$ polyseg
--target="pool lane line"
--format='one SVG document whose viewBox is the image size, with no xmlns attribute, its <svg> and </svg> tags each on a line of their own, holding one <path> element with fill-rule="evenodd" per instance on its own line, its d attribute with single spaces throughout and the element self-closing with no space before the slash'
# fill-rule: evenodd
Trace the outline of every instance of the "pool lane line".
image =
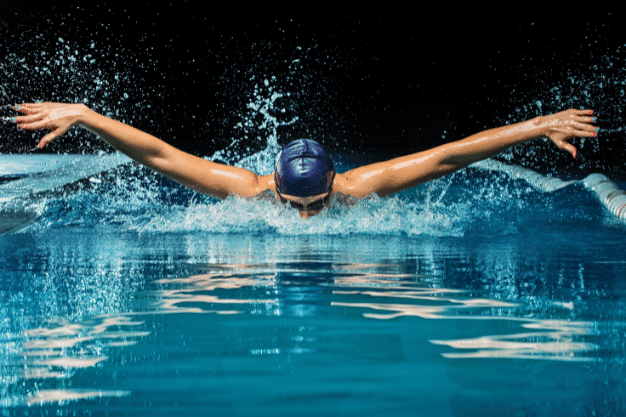
<svg viewBox="0 0 626 417">
<path fill-rule="evenodd" d="M 598 173 L 594 173 L 586 177 L 583 181 L 586 188 L 594 192 L 600 201 L 612 214 L 621 219 L 626 219 L 626 192 L 620 188 L 606 176 Z"/>
<path fill-rule="evenodd" d="M 22 197 L 29 198 L 35 194 L 41 192 L 48 192 L 65 185 L 89 178 L 100 173 L 114 169 L 122 165 L 131 163 L 131 158 L 119 152 L 103 155 L 73 155 L 75 159 L 69 159 L 50 169 L 28 173 L 15 180 L 0 184 L 0 202 L 5 202 L 17 197 Z M 21 154 L 14 159 L 17 161 L 21 158 L 28 161 L 29 155 Z M 9 155 L 7 161 L 13 157 Z"/>
<path fill-rule="evenodd" d="M 580 182 L 589 190 L 593 192 L 602 205 L 612 214 L 621 219 L 626 219 L 626 191 L 623 190 L 607 177 L 603 174 L 595 173 L 589 175 L 581 181 L 574 180 L 564 181 L 555 177 L 547 177 L 527 168 L 524 168 L 517 165 L 511 165 L 492 160 L 484 160 L 473 164 L 470 166 L 486 170 L 503 172 L 514 178 L 520 178 L 525 180 L 532 186 L 540 191 L 551 192 L 575 183 Z"/>
</svg>

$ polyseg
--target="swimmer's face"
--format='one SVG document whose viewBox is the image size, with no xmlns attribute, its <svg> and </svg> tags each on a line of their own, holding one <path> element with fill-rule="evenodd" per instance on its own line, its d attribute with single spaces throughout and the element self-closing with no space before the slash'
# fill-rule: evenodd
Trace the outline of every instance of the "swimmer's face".
<svg viewBox="0 0 626 417">
<path fill-rule="evenodd" d="M 319 214 L 322 210 L 328 206 L 332 197 L 332 190 L 327 193 L 321 194 L 315 196 L 303 197 L 293 196 L 282 194 L 277 194 L 283 204 L 288 204 L 293 208 L 298 210 L 301 218 L 306 219 L 315 215 Z"/>
</svg>

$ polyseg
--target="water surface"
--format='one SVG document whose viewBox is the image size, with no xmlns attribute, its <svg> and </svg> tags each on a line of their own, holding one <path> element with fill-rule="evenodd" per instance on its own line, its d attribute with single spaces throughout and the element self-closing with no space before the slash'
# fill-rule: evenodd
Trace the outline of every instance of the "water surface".
<svg viewBox="0 0 626 417">
<path fill-rule="evenodd" d="M 473 168 L 386 200 L 373 198 L 348 206 L 337 204 L 308 222 L 275 201 L 230 198 L 222 202 L 190 192 L 151 173 L 122 163 L 120 167 L 35 194 L 22 194 L 2 202 L 6 219 L 18 207 L 33 215 L 27 224 L 0 235 L 3 262 L 0 266 L 0 395 L 5 415 L 47 412 L 75 415 L 89 413 L 170 415 L 182 411 L 191 415 L 311 415 L 315 414 L 460 415 L 519 415 L 618 415 L 624 411 L 625 287 L 624 224 L 608 212 L 580 182 L 550 193 L 537 191 L 522 180 Z M 20 179 L 4 183 L 17 191 Z M 49 177 L 34 179 L 44 188 Z"/>
</svg>

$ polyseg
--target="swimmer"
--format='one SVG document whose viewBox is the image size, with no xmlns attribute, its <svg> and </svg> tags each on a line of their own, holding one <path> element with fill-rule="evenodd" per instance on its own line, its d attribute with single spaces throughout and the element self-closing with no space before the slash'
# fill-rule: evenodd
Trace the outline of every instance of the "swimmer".
<svg viewBox="0 0 626 417">
<path fill-rule="evenodd" d="M 561 149 L 570 152 L 575 159 L 578 150 L 568 141 L 575 137 L 596 137 L 599 129 L 593 125 L 596 121 L 592 110 L 569 110 L 481 132 L 458 141 L 445 144 L 432 149 L 356 168 L 344 173 L 336 173 L 331 159 L 319 143 L 309 139 L 300 139 L 287 144 L 278 156 L 273 174 L 260 176 L 248 170 L 213 162 L 184 152 L 147 133 L 99 114 L 82 104 L 46 103 L 25 103 L 14 107 L 23 115 L 10 118 L 22 130 L 51 130 L 38 143 L 40 149 L 76 125 L 82 126 L 95 133 L 116 149 L 140 163 L 193 190 L 223 199 L 232 194 L 244 197 L 254 197 L 270 189 L 280 201 L 299 211 L 300 216 L 305 219 L 318 214 L 328 206 L 336 192 L 359 199 L 372 194 L 385 197 L 459 170 L 473 163 L 493 156 L 513 146 L 541 137 L 548 137 Z"/>
</svg>

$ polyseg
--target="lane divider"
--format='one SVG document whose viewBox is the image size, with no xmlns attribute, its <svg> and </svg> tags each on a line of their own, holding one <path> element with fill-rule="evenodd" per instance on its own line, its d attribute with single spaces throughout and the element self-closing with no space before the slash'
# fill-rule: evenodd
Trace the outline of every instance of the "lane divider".
<svg viewBox="0 0 626 417">
<path fill-rule="evenodd" d="M 583 181 L 586 188 L 593 191 L 602 204 L 613 214 L 619 218 L 626 219 L 626 191 L 621 189 L 607 177 L 601 174 L 594 173 L 588 176 Z"/>
<path fill-rule="evenodd" d="M 518 178 L 526 180 L 529 184 L 540 191 L 551 192 L 575 183 L 580 182 L 575 180 L 565 181 L 555 177 L 547 177 L 532 170 L 515 165 L 511 165 L 492 160 L 484 160 L 470 165 L 479 169 L 503 172 L 514 178 Z M 603 174 L 595 173 L 580 181 L 588 190 L 592 191 L 600 202 L 607 210 L 620 219 L 626 219 L 626 192 Z"/>
</svg>

